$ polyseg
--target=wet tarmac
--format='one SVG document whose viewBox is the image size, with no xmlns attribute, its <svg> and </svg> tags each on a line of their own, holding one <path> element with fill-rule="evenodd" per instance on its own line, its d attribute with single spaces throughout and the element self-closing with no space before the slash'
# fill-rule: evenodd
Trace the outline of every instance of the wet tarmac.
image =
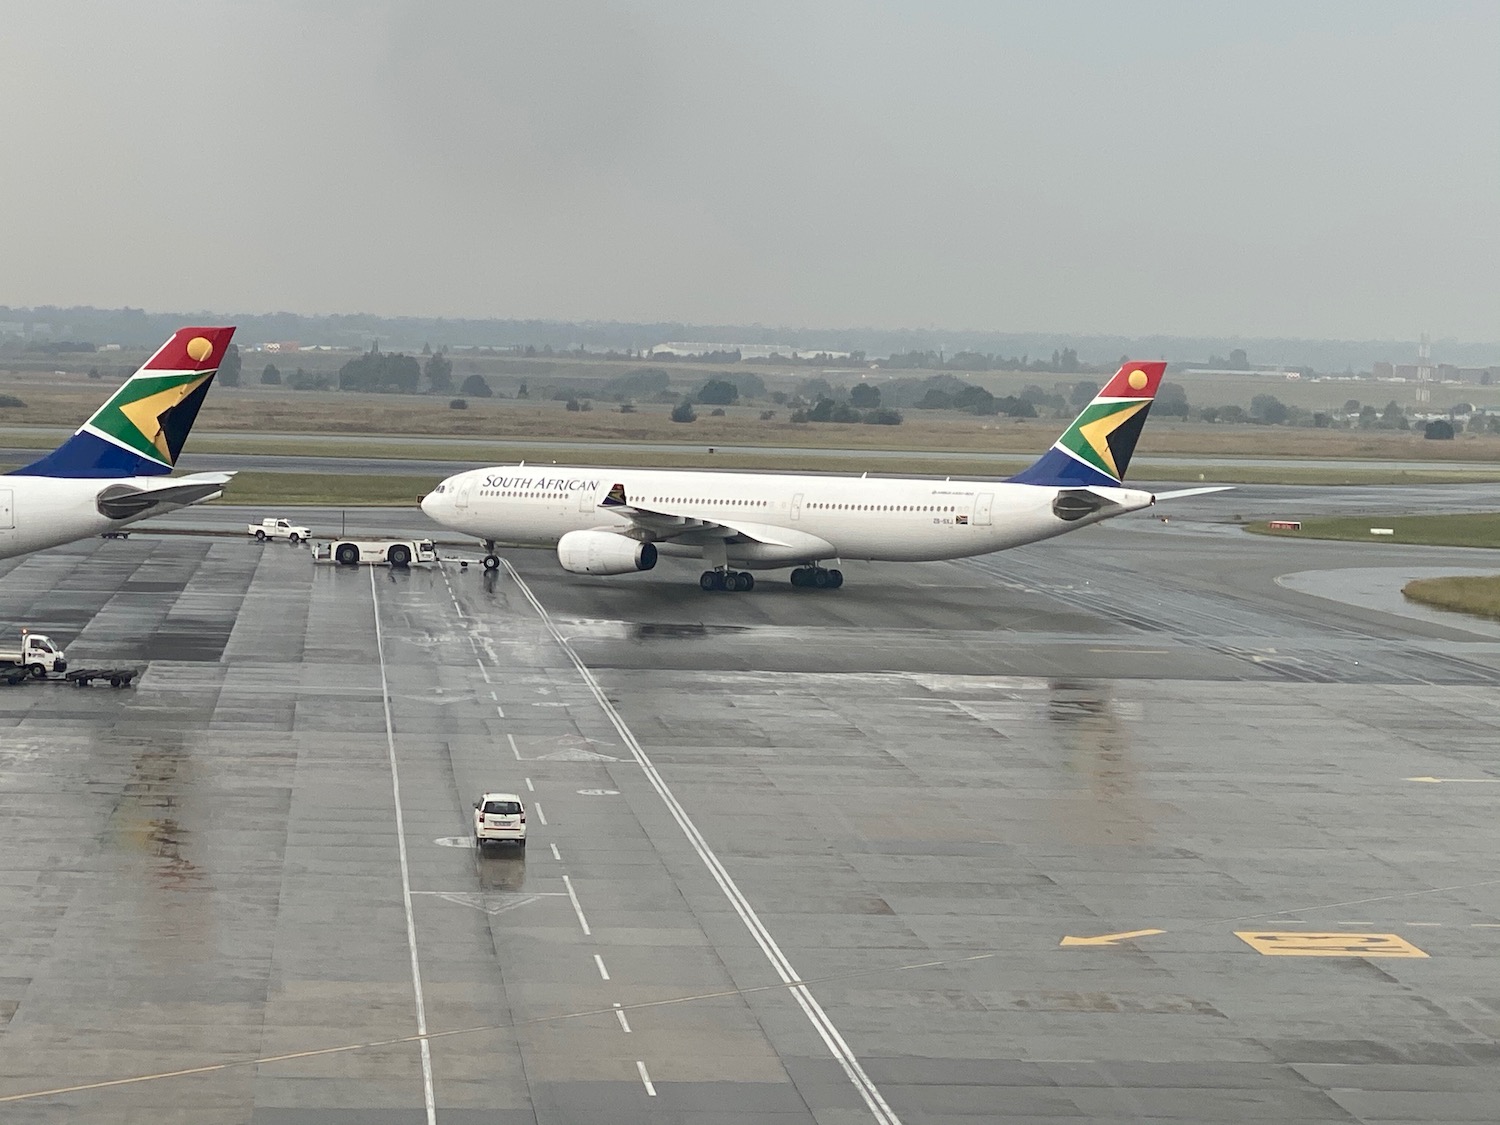
<svg viewBox="0 0 1500 1125">
<path fill-rule="evenodd" d="M 0 565 L 0 621 L 50 632 L 76 663 L 144 663 L 138 688 L 0 687 L 0 1121 L 292 1125 L 653 1122 L 810 1123 L 1489 1121 L 1500 1103 L 1500 998 L 1490 971 L 1499 950 L 1500 638 L 1459 618 L 1411 617 L 1378 591 L 1429 568 L 1482 569 L 1486 552 L 1259 539 L 1195 518 L 1192 500 L 1173 521 L 1120 520 L 1049 543 L 957 564 L 848 565 L 842 591 L 804 591 L 767 577 L 749 595 L 701 594 L 685 565 L 612 581 L 563 575 L 548 552 L 507 552 L 504 572 L 313 568 L 304 549 L 201 534 L 84 542 Z M 530 846 L 477 853 L 468 844 L 472 799 L 500 787 L 529 801 Z"/>
</svg>

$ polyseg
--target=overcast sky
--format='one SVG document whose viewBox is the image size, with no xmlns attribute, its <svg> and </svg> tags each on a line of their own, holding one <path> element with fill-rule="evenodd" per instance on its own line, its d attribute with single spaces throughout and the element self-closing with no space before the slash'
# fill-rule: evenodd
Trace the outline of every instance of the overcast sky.
<svg viewBox="0 0 1500 1125">
<path fill-rule="evenodd" d="M 0 304 L 433 315 L 1256 336 L 1500 339 L 1500 3 L 1483 2 L 1127 2 L 568 0 L 166 0 L 10 2 L 0 52 L 7 157 L 0 185 L 6 228 Z"/>
</svg>

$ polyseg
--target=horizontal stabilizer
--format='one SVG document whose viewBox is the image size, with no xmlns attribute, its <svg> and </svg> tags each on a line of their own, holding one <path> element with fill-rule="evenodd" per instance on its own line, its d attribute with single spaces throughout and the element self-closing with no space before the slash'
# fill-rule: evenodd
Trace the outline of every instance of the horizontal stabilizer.
<svg viewBox="0 0 1500 1125">
<path fill-rule="evenodd" d="M 1230 490 L 1236 486 L 1226 486 L 1207 486 L 1156 493 L 1154 498 L 1158 501 L 1176 499 Z"/>
<path fill-rule="evenodd" d="M 141 486 L 122 483 L 108 486 L 98 495 L 97 506 L 101 514 L 112 520 L 128 520 L 182 507 L 213 498 L 220 494 L 234 476 L 233 472 L 216 472 L 173 478 L 155 486 Z"/>
</svg>

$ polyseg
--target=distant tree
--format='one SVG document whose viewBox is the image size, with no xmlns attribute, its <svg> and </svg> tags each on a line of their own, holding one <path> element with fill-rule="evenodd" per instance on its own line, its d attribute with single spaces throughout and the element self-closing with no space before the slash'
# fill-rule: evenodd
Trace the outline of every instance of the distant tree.
<svg viewBox="0 0 1500 1125">
<path fill-rule="evenodd" d="M 1235 404 L 1229 404 L 1218 409 L 1218 421 L 1223 423 L 1240 424 L 1250 421 L 1250 415 L 1245 409 Z"/>
<path fill-rule="evenodd" d="M 466 400 L 462 398 L 454 398 L 449 401 L 449 408 L 455 410 L 465 410 L 469 407 Z"/>
<path fill-rule="evenodd" d="M 575 397 L 568 397 L 565 404 L 565 409 L 570 412 L 577 412 L 581 410 L 581 402 Z"/>
<path fill-rule="evenodd" d="M 92 380 L 98 380 L 102 378 L 100 371 L 97 367 L 91 367 L 88 372 L 88 378 Z"/>
<path fill-rule="evenodd" d="M 933 386 L 928 389 L 918 401 L 914 404 L 917 409 L 931 410 L 952 409 L 954 405 L 954 397 L 952 393 Z"/>
<path fill-rule="evenodd" d="M 416 394 L 419 389 L 421 369 L 416 358 L 399 353 L 383 353 L 373 350 L 345 363 L 338 372 L 339 389 L 372 393 L 395 393 Z"/>
<path fill-rule="evenodd" d="M 1073 384 L 1069 397 L 1069 404 L 1077 409 L 1087 405 L 1098 393 L 1101 387 L 1098 383 L 1086 380 L 1082 380 Z"/>
<path fill-rule="evenodd" d="M 1381 413 L 1380 428 L 1406 430 L 1410 428 L 1410 423 L 1401 407 L 1395 400 L 1391 400 Z"/>
<path fill-rule="evenodd" d="M 282 377 L 278 368 L 273 364 L 267 364 L 263 370 L 261 376 L 261 383 L 271 385 L 280 385 L 282 382 Z"/>
<path fill-rule="evenodd" d="M 739 391 L 735 384 L 726 380 L 716 379 L 709 379 L 697 393 L 697 403 L 708 405 L 727 405 L 735 403 L 739 396 Z"/>
<path fill-rule="evenodd" d="M 830 413 L 829 420 L 835 423 L 847 424 L 861 422 L 861 413 L 846 403 L 837 403 Z"/>
<path fill-rule="evenodd" d="M 1013 396 L 1005 396 L 994 400 L 994 409 L 992 413 L 1002 414 L 1013 417 L 1032 418 L 1037 417 L 1037 412 L 1033 403 L 1024 398 Z"/>
<path fill-rule="evenodd" d="M 833 399 L 824 397 L 819 399 L 807 413 L 807 420 L 813 422 L 831 422 L 836 403 Z"/>
<path fill-rule="evenodd" d="M 967 384 L 953 396 L 953 408 L 977 415 L 989 415 L 998 413 L 995 396 L 983 388 Z"/>
<path fill-rule="evenodd" d="M 433 354 L 429 341 L 424 343 L 420 353 L 424 356 L 429 356 Z"/>
<path fill-rule="evenodd" d="M 866 383 L 858 383 L 850 390 L 850 402 L 852 406 L 862 409 L 871 409 L 880 407 L 881 395 L 879 387 Z"/>
<path fill-rule="evenodd" d="M 862 421 L 867 424 L 884 425 L 902 425 L 903 417 L 899 411 L 887 408 L 878 408 L 865 412 Z"/>
<path fill-rule="evenodd" d="M 1359 400 L 1355 399 L 1348 399 L 1343 406 L 1343 412 L 1347 415 L 1358 415 L 1361 410 L 1361 404 Z"/>
<path fill-rule="evenodd" d="M 777 411 L 773 409 L 769 409 L 760 411 L 760 421 L 768 421 L 773 419 L 776 417 Z"/>
<path fill-rule="evenodd" d="M 449 393 L 453 386 L 453 364 L 440 350 L 436 353 L 429 353 L 422 369 L 430 391 L 434 393 Z"/>
<path fill-rule="evenodd" d="M 710 411 L 710 417 L 723 417 L 727 414 L 723 407 L 717 407 Z"/>
<path fill-rule="evenodd" d="M 1453 424 L 1446 420 L 1436 420 L 1427 423 L 1424 427 L 1424 438 L 1428 440 L 1452 440 L 1456 434 Z"/>
<path fill-rule="evenodd" d="M 1205 407 L 1198 410 L 1198 415 L 1201 420 L 1207 423 L 1213 423 L 1219 420 L 1220 408 L 1216 407 Z"/>
<path fill-rule="evenodd" d="M 221 385 L 231 387 L 241 386 L 242 360 L 237 344 L 230 343 L 220 364 L 216 378 Z M 91 371 L 91 377 L 95 377 Z"/>
<path fill-rule="evenodd" d="M 476 373 L 468 376 L 463 383 L 460 389 L 463 394 L 470 397 L 492 397 L 493 392 L 489 385 L 482 376 Z"/>
<path fill-rule="evenodd" d="M 1153 408 L 1154 412 L 1161 416 L 1186 418 L 1189 413 L 1189 405 L 1185 389 L 1182 385 L 1171 382 L 1164 382 L 1159 385 Z"/>
<path fill-rule="evenodd" d="M 18 397 L 8 394 L 0 394 L 0 408 L 24 408 L 27 404 Z"/>
<path fill-rule="evenodd" d="M 1249 415 L 1252 420 L 1264 424 L 1275 425 L 1284 424 L 1289 420 L 1291 413 L 1287 405 L 1275 396 L 1267 394 L 1261 394 L 1253 397 L 1250 404 Z"/>
<path fill-rule="evenodd" d="M 619 405 L 618 412 L 622 414 L 632 414 L 636 412 L 636 406 L 632 403 L 626 402 Z"/>
<path fill-rule="evenodd" d="M 1372 429 L 1378 424 L 1379 418 L 1377 409 L 1373 405 L 1367 404 L 1360 408 L 1358 416 L 1358 424 L 1361 429 Z"/>
<path fill-rule="evenodd" d="M 1244 349 L 1233 349 L 1230 354 L 1227 366 L 1231 369 L 1238 370 L 1248 370 L 1249 366 L 1247 354 Z"/>
<path fill-rule="evenodd" d="M 670 413 L 670 421 L 681 423 L 690 423 L 695 421 L 697 416 L 690 398 L 684 397 Z"/>
<path fill-rule="evenodd" d="M 517 399 L 527 399 L 529 396 L 529 391 L 527 382 L 523 380 L 519 385 L 516 395 Z"/>
</svg>

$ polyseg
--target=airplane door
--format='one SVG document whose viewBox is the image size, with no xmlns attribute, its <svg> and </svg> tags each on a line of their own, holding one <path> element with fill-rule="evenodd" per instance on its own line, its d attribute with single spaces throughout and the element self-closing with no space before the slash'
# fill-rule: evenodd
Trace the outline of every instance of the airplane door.
<svg viewBox="0 0 1500 1125">
<path fill-rule="evenodd" d="M 993 493 L 984 493 L 977 495 L 974 510 L 974 524 L 981 526 L 990 525 L 993 499 Z"/>
<path fill-rule="evenodd" d="M 455 506 L 458 511 L 464 512 L 468 510 L 470 496 L 473 484 L 472 479 L 465 479 L 462 485 L 459 487 L 455 501 Z"/>
<path fill-rule="evenodd" d="M 0 489 L 0 531 L 10 530 L 14 528 L 13 489 Z"/>
<path fill-rule="evenodd" d="M 804 494 L 799 493 L 794 495 L 791 505 L 791 519 L 796 520 L 800 519 L 800 513 Z"/>
<path fill-rule="evenodd" d="M 578 509 L 580 513 L 589 513 L 594 511 L 599 506 L 592 490 L 585 489 L 579 491 L 579 507 Z"/>
</svg>

